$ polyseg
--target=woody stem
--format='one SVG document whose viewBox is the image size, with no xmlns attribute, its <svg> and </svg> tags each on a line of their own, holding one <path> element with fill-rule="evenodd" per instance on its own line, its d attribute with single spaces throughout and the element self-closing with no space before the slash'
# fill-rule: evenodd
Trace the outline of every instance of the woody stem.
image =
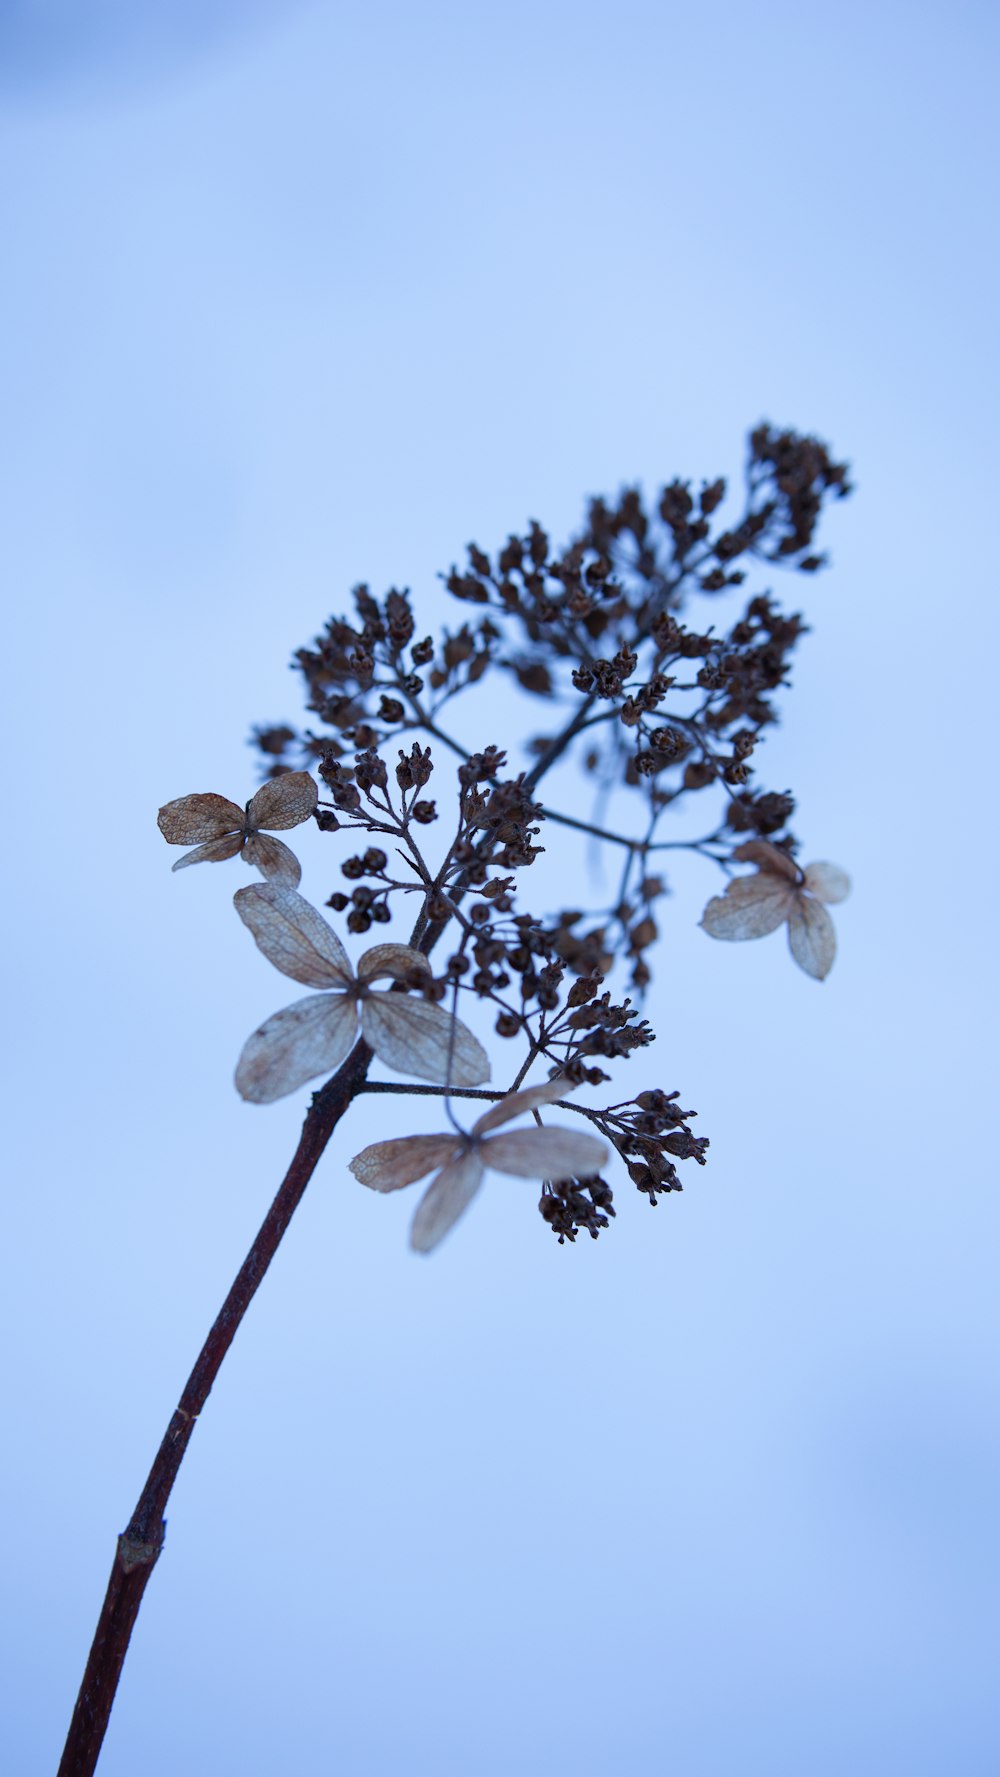
<svg viewBox="0 0 1000 1777">
<path fill-rule="evenodd" d="M 166 1506 L 197 1421 L 233 1339 L 265 1275 L 337 1123 L 363 1085 L 373 1053 L 361 1039 L 339 1070 L 313 1097 L 292 1162 L 203 1345 L 175 1409 L 126 1530 L 119 1537 L 110 1577 L 57 1777 L 91 1777 L 97 1763 L 132 1632 L 150 1574 L 164 1544 Z"/>
</svg>

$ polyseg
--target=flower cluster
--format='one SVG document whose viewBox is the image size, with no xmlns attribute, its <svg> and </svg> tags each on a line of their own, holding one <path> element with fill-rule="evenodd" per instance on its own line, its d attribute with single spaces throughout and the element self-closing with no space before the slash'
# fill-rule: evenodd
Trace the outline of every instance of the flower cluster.
<svg viewBox="0 0 1000 1777">
<path fill-rule="evenodd" d="M 728 878 L 704 910 L 702 929 L 719 940 L 758 938 L 786 923 L 793 957 L 816 980 L 828 975 L 836 946 L 828 906 L 847 895 L 847 876 L 832 864 L 797 865 L 793 793 L 759 783 L 756 765 L 806 623 L 749 576 L 788 567 L 813 575 L 826 563 L 815 542 L 824 502 L 850 492 L 847 471 L 817 439 L 762 424 L 751 434 L 742 494 L 717 477 L 699 487 L 674 479 L 650 502 L 632 487 L 612 501 L 592 500 L 581 532 L 560 549 L 537 522 L 490 553 L 471 543 L 466 564 L 444 578 L 463 615 L 436 635 L 420 633 L 409 592 L 354 589 L 352 615 L 335 617 L 295 661 L 306 687 L 310 726 L 281 723 L 254 730 L 268 779 L 243 810 L 219 796 L 186 796 L 159 811 L 166 840 L 195 847 L 175 867 L 241 855 L 269 880 L 238 891 L 234 905 L 268 960 L 313 992 L 265 1020 L 244 1045 L 235 1080 L 245 1099 L 268 1103 L 364 1054 L 430 1086 L 378 1083 L 379 1089 L 497 1097 L 473 1125 L 438 1136 L 401 1136 L 366 1147 L 351 1168 L 366 1186 L 388 1192 L 435 1172 L 414 1219 L 413 1245 L 433 1248 L 478 1190 L 486 1169 L 542 1180 L 541 1215 L 562 1243 L 607 1227 L 616 1210 L 601 1168 L 612 1150 L 649 1202 L 681 1189 L 678 1162 L 704 1163 L 707 1143 L 661 1083 L 606 1109 L 566 1102 L 578 1087 L 597 1088 L 655 1039 L 642 1008 L 669 889 L 668 854 L 688 854 Z M 339 847 L 339 877 L 325 904 L 357 936 L 409 909 L 407 942 L 375 943 L 352 965 L 335 930 L 298 892 L 299 862 L 273 832 L 309 819 Z M 459 706 L 489 713 L 498 705 L 477 690 L 489 677 L 510 687 L 504 738 L 517 733 L 516 712 L 545 706 L 541 733 L 529 712 L 523 742 L 467 744 Z M 507 1093 L 473 1092 L 491 1077 L 487 1052 L 457 1011 L 486 1007 L 497 1039 L 516 1042 L 519 1058 Z M 579 898 L 555 908 L 525 901 L 524 877 L 543 853 L 559 856 Z M 621 866 L 611 900 L 592 902 L 574 845 L 616 854 Z M 556 1099 L 591 1127 L 491 1131 Z M 691 600 L 708 601 L 713 620 L 688 621 Z M 548 1065 L 545 1085 L 523 1085 L 530 1067 Z M 593 794 L 583 800 L 570 775 L 575 765 Z M 686 817 L 694 805 L 711 809 L 696 827 Z M 731 876 L 733 863 L 757 866 L 751 875 Z"/>
</svg>

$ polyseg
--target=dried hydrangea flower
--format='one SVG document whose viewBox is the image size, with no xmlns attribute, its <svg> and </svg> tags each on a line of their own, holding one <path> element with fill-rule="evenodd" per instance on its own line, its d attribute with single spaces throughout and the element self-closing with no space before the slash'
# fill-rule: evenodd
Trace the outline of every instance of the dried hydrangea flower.
<svg viewBox="0 0 1000 1777">
<path fill-rule="evenodd" d="M 575 1088 L 564 1079 L 557 1079 L 507 1095 L 476 1121 L 470 1131 L 405 1137 L 372 1144 L 350 1161 L 350 1169 L 364 1185 L 384 1193 L 404 1187 L 440 1168 L 419 1204 L 411 1227 L 410 1244 L 416 1251 L 429 1252 L 440 1242 L 474 1197 L 488 1168 L 512 1175 L 544 1180 L 592 1176 L 599 1172 L 610 1154 L 607 1145 L 593 1134 L 560 1127 L 539 1127 L 492 1136 L 487 1132 L 535 1107 L 562 1097 Z"/>
<path fill-rule="evenodd" d="M 787 921 L 790 949 L 795 960 L 809 976 L 822 981 L 831 969 L 837 951 L 834 925 L 824 903 L 839 903 L 850 893 L 850 878 L 840 867 L 828 862 L 814 862 L 801 870 L 786 852 L 764 840 L 750 840 L 735 850 L 734 859 L 758 863 L 758 873 L 731 880 L 723 896 L 710 899 L 700 923 L 711 937 L 726 940 L 743 940 L 765 936 Z"/>
<path fill-rule="evenodd" d="M 398 1072 L 440 1084 L 475 1085 L 490 1079 L 490 1064 L 486 1052 L 467 1027 L 436 1003 L 370 985 L 375 979 L 388 977 L 400 981 L 430 968 L 425 955 L 407 945 L 389 943 L 373 946 L 360 958 L 356 976 L 342 944 L 326 921 L 303 897 L 281 883 L 272 882 L 241 888 L 234 897 L 235 907 L 265 956 L 285 975 L 321 991 L 274 1014 L 252 1034 L 244 1047 L 236 1071 L 236 1088 L 246 1100 L 266 1104 L 292 1092 L 314 1076 L 331 1073 L 347 1056 L 359 1033 L 385 1063 Z"/>
<path fill-rule="evenodd" d="M 193 794 L 171 801 L 158 811 L 158 825 L 168 843 L 194 846 L 172 866 L 174 870 L 203 862 L 223 861 L 240 854 L 248 865 L 256 866 L 266 878 L 283 882 L 295 889 L 301 878 L 301 869 L 295 854 L 284 843 L 261 830 L 289 829 L 309 819 L 317 805 L 318 793 L 314 780 L 307 772 L 288 772 L 266 782 L 243 809 L 226 798 L 212 793 Z"/>
</svg>

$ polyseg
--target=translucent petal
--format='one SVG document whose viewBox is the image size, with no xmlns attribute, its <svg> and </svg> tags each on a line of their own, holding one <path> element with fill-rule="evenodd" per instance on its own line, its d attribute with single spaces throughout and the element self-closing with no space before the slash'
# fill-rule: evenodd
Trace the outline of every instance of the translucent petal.
<svg viewBox="0 0 1000 1777">
<path fill-rule="evenodd" d="M 362 1184 L 379 1191 L 386 1192 L 407 1186 L 432 1171 L 447 1165 L 461 1155 L 462 1141 L 455 1135 L 442 1134 L 405 1137 L 379 1142 L 367 1147 L 349 1163 L 349 1169 Z"/>
<path fill-rule="evenodd" d="M 238 854 L 243 844 L 243 832 L 236 832 L 198 846 L 183 855 L 172 867 L 173 871 L 203 862 L 214 862 L 227 860 Z"/>
<path fill-rule="evenodd" d="M 812 863 L 806 867 L 804 874 L 804 886 L 823 901 L 832 904 L 843 901 L 849 895 L 851 887 L 850 878 L 845 870 L 831 863 L 822 861 Z"/>
<path fill-rule="evenodd" d="M 284 830 L 296 826 L 309 818 L 316 806 L 318 798 L 317 785 L 307 772 L 287 772 L 267 781 L 254 795 L 247 810 L 247 822 L 250 830 L 255 831 L 261 828 Z"/>
<path fill-rule="evenodd" d="M 770 872 L 762 872 L 754 876 L 737 879 L 730 883 L 724 896 L 711 898 L 700 923 L 709 935 L 719 939 L 736 940 L 759 938 L 775 930 L 787 917 L 797 897 L 791 883 Z"/>
<path fill-rule="evenodd" d="M 466 1026 L 439 1005 L 386 990 L 373 990 L 361 1004 L 362 1032 L 375 1053 L 389 1066 L 399 1072 L 437 1083 L 448 1083 L 449 1043 L 451 1047 L 451 1084 L 461 1086 L 477 1085 L 490 1078 L 489 1056 Z"/>
<path fill-rule="evenodd" d="M 211 793 L 186 795 L 161 807 L 156 818 L 159 829 L 168 843 L 194 845 L 220 838 L 235 830 L 243 831 L 244 810 L 222 796 Z"/>
<path fill-rule="evenodd" d="M 473 1125 L 472 1134 L 480 1135 L 540 1105 L 566 1097 L 576 1090 L 576 1086 L 562 1076 L 550 1081 L 511 1093 L 492 1106 Z"/>
<path fill-rule="evenodd" d="M 295 891 L 277 882 L 250 885 L 234 895 L 234 906 L 265 956 L 286 975 L 304 984 L 320 988 L 354 985 L 351 966 L 339 939 L 318 912 Z"/>
<path fill-rule="evenodd" d="M 762 869 L 769 870 L 783 876 L 791 882 L 799 883 L 799 868 L 786 852 L 764 840 L 756 839 L 745 842 L 733 851 L 733 857 L 738 860 L 757 863 Z"/>
<path fill-rule="evenodd" d="M 802 969 L 813 978 L 823 980 L 829 972 L 836 955 L 836 937 L 832 919 L 822 902 L 810 896 L 796 897 L 796 903 L 789 918 L 789 942 L 793 957 Z"/>
<path fill-rule="evenodd" d="M 372 947 L 361 956 L 357 970 L 358 978 L 363 981 L 370 981 L 379 977 L 389 976 L 398 979 L 403 979 L 414 970 L 431 971 L 428 957 L 414 947 L 396 943 L 384 943 Z"/>
<path fill-rule="evenodd" d="M 357 1035 L 356 1007 L 341 994 L 312 995 L 273 1015 L 250 1036 L 241 1054 L 235 1076 L 237 1089 L 243 1098 L 256 1103 L 270 1103 L 290 1093 L 316 1075 L 332 1073 L 348 1054 Z"/>
<path fill-rule="evenodd" d="M 432 1183 L 419 1204 L 411 1227 L 410 1244 L 415 1251 L 428 1252 L 436 1246 L 465 1210 L 480 1187 L 484 1171 L 483 1165 L 475 1151 L 471 1151 L 444 1168 Z"/>
<path fill-rule="evenodd" d="M 597 1173 L 609 1158 L 609 1146 L 594 1135 L 561 1127 L 536 1127 L 488 1137 L 481 1145 L 480 1154 L 485 1165 L 498 1171 L 531 1178 L 552 1179 L 586 1176 Z"/>
<path fill-rule="evenodd" d="M 255 833 L 247 838 L 243 847 L 243 860 L 248 864 L 257 867 L 267 879 L 281 883 L 292 889 L 297 888 L 301 878 L 301 868 L 297 857 L 284 842 L 267 834 Z"/>
</svg>

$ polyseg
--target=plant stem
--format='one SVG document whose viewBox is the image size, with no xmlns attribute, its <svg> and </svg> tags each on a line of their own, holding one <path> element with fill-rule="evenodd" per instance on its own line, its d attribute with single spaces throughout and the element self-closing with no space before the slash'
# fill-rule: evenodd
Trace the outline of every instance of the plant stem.
<svg viewBox="0 0 1000 1777">
<path fill-rule="evenodd" d="M 109 1581 L 57 1777 L 91 1777 L 97 1763 L 134 1624 L 148 1580 L 165 1539 L 164 1511 L 194 1428 L 226 1354 L 336 1126 L 364 1082 L 373 1053 L 361 1039 L 341 1067 L 314 1096 L 288 1171 L 196 1360 L 125 1532 L 120 1535 Z"/>
</svg>

